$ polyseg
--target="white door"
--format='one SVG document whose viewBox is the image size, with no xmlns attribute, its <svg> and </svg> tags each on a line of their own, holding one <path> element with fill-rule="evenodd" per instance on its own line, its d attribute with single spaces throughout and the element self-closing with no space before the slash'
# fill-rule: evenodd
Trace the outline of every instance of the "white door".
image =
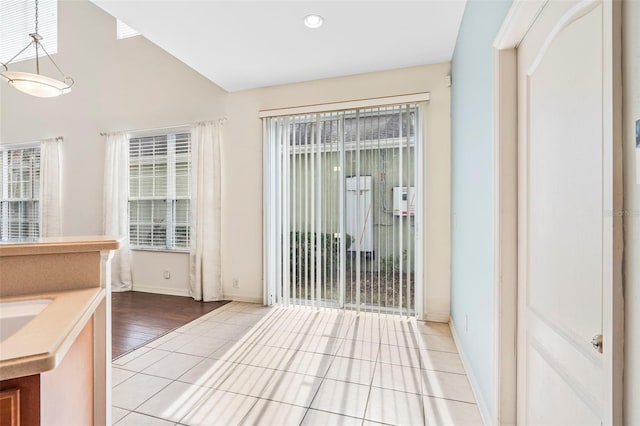
<svg viewBox="0 0 640 426">
<path fill-rule="evenodd" d="M 599 425 L 613 423 L 612 291 L 614 284 L 613 160 L 612 55 L 612 3 L 607 1 L 549 1 L 518 48 L 519 195 L 518 316 L 518 425 Z M 592 339 L 602 335 L 602 350 L 592 344 Z"/>
</svg>

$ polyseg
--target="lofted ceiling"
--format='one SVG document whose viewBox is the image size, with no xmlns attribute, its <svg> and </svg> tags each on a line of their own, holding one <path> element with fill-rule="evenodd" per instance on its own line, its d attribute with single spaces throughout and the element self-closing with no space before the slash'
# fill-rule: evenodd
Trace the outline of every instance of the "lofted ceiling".
<svg viewBox="0 0 640 426">
<path fill-rule="evenodd" d="M 233 91 L 420 65 L 450 61 L 452 56 L 466 0 L 358 1 L 325 0 L 320 1 L 168 0 L 91 0 L 96 5 L 138 31 L 147 38 L 227 91 Z M 302 22 L 307 14 L 318 14 L 324 18 L 324 25 L 317 29 L 308 29 Z"/>
</svg>

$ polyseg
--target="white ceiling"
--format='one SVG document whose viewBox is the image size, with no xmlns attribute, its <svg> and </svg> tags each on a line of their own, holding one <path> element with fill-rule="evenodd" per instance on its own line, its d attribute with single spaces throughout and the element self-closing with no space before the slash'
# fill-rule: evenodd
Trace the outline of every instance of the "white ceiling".
<svg viewBox="0 0 640 426">
<path fill-rule="evenodd" d="M 449 61 L 452 56 L 466 0 L 360 1 L 326 0 L 322 1 L 166 0 L 90 0 L 107 12 L 131 26 L 153 42 L 226 90 L 232 91 Z M 314 30 L 306 28 L 302 18 L 311 13 L 324 16 L 324 26 Z"/>
</svg>

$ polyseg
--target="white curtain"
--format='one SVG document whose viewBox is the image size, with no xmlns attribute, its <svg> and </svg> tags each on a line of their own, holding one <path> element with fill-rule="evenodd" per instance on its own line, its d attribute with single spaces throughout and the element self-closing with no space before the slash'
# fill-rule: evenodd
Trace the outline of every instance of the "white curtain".
<svg viewBox="0 0 640 426">
<path fill-rule="evenodd" d="M 119 132 L 107 135 L 106 146 L 103 210 L 103 234 L 120 238 L 120 247 L 114 254 L 111 264 L 111 281 L 112 291 L 124 291 L 131 290 L 132 284 L 130 261 L 129 238 L 128 203 L 129 183 L 129 150 L 127 133 Z"/>
<path fill-rule="evenodd" d="M 221 168 L 220 153 L 222 141 L 223 119 L 213 122 L 199 123 L 192 128 L 192 182 L 191 205 L 191 244 L 190 267 L 190 293 L 195 300 L 214 301 L 222 299 L 221 268 Z"/>
<path fill-rule="evenodd" d="M 40 145 L 40 160 L 41 164 L 40 179 L 40 198 L 39 202 L 40 224 L 40 233 L 41 237 L 57 237 L 62 235 L 61 192 L 61 138 L 43 140 Z"/>
</svg>

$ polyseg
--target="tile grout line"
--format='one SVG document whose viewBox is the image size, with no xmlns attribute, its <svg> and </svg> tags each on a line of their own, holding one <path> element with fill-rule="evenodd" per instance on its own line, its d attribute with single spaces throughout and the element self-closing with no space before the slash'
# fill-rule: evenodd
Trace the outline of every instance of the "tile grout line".
<svg viewBox="0 0 640 426">
<path fill-rule="evenodd" d="M 343 339 L 332 356 L 329 365 L 326 370 L 318 387 L 315 392 L 313 397 L 309 402 L 308 407 L 306 407 L 305 413 L 302 418 L 299 424 L 301 426 L 308 414 L 311 409 L 311 407 L 321 388 L 326 379 L 326 377 L 331 367 L 335 361 L 336 355 L 337 353 L 345 342 Z M 342 325 L 342 320 L 339 324 Z M 351 327 L 349 324 L 348 329 Z"/>
<path fill-rule="evenodd" d="M 171 382 L 167 383 L 167 384 L 155 392 L 142 402 L 134 407 L 133 409 L 130 409 L 117 406 L 115 407 L 131 411 L 129 412 L 134 411 L 160 392 L 173 383 L 175 380 L 171 381 L 172 380 L 171 379 L 162 378 Z M 129 380 L 138 375 L 142 374 L 144 373 L 138 372 L 132 376 L 128 379 L 127 379 L 123 382 L 121 384 Z M 160 377 L 154 376 L 150 376 L 153 377 L 159 378 Z M 112 391 L 113 393 L 113 389 L 112 387 Z M 112 406 L 114 406 L 113 404 L 112 402 Z"/>
<path fill-rule="evenodd" d="M 376 359 L 373 365 L 373 370 L 371 378 L 371 381 L 369 385 L 369 389 L 367 397 L 367 402 L 366 402 L 364 411 L 361 425 L 363 426 L 365 421 L 367 421 L 367 415 L 366 417 L 367 410 L 369 406 L 371 394 L 373 388 L 373 384 L 375 377 L 378 361 L 380 357 L 381 351 L 381 347 L 382 343 L 378 341 L 378 350 L 376 355 Z"/>
<path fill-rule="evenodd" d="M 340 339 L 342 340 L 340 344 L 332 356 L 331 362 L 329 364 L 322 378 L 322 380 L 312 399 L 311 399 L 307 408 L 304 415 L 301 420 L 299 426 L 301 426 L 308 414 L 311 409 L 311 407 L 321 388 L 327 377 L 326 377 L 333 364 L 334 363 L 338 353 L 342 347 L 342 345 L 346 344 L 346 339 Z M 353 325 L 350 323 L 347 327 L 347 333 Z M 340 326 L 342 326 L 343 321 L 340 321 Z M 324 411 L 323 409 L 318 411 Z"/>
<path fill-rule="evenodd" d="M 426 415 L 425 394 L 425 382 L 426 378 L 423 378 L 423 371 L 426 371 L 426 369 L 423 369 L 423 359 L 422 352 L 419 348 L 418 352 L 419 362 L 420 391 L 420 400 L 422 408 L 422 414 L 423 424 L 426 425 Z"/>
</svg>

